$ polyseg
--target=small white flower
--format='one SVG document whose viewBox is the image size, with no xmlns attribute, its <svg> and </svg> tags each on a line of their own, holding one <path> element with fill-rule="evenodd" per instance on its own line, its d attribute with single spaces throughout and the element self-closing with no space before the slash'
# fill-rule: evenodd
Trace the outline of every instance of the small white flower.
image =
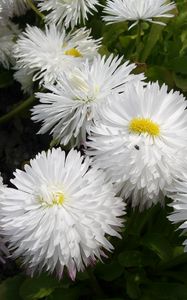
<svg viewBox="0 0 187 300">
<path fill-rule="evenodd" d="M 103 124 L 97 127 L 93 127 L 93 136 L 90 137 L 91 141 L 87 144 L 90 146 L 90 155 L 94 155 L 96 163 L 103 169 L 107 171 L 108 177 L 116 184 L 116 188 L 121 191 L 121 195 L 127 199 L 131 197 L 133 207 L 139 205 L 141 209 L 145 207 L 150 207 L 153 203 L 162 202 L 164 198 L 166 187 L 172 184 L 174 177 L 180 178 L 186 169 L 187 163 L 184 163 L 186 154 L 187 140 L 187 119 L 186 102 L 183 96 L 176 92 L 171 91 L 167 93 L 167 88 L 164 84 L 160 89 L 158 83 L 150 84 L 145 88 L 141 83 L 127 85 L 123 95 L 113 96 L 110 100 L 108 106 L 103 107 Z"/>
<path fill-rule="evenodd" d="M 169 205 L 172 206 L 174 208 L 174 212 L 167 218 L 174 223 L 181 223 L 181 226 L 180 224 L 179 229 L 183 229 L 183 233 L 186 233 L 187 231 L 187 180 L 186 180 L 184 175 L 184 178 L 181 180 L 175 180 L 175 181 L 169 189 L 168 187 L 168 192 L 167 196 L 168 196 L 173 199 L 173 202 Z M 185 245 L 184 251 L 187 252 L 187 240 L 185 240 L 183 244 L 184 245 Z"/>
<path fill-rule="evenodd" d="M 10 246 L 14 251 L 14 257 L 23 257 L 23 262 L 31 274 L 45 270 L 51 272 L 55 271 L 61 277 L 66 266 L 72 279 L 74 279 L 77 271 L 83 270 L 89 264 L 104 255 L 104 250 L 111 251 L 113 247 L 107 238 L 108 235 L 120 237 L 119 231 L 123 224 L 123 218 L 125 206 L 121 198 L 115 196 L 112 185 L 106 182 L 104 173 L 94 168 L 89 168 L 89 158 L 84 159 L 77 151 L 73 150 L 65 157 L 65 153 L 60 148 L 38 154 L 35 159 L 31 160 L 29 165 L 25 165 L 25 171 L 18 170 L 14 173 L 15 177 L 11 182 L 18 189 L 10 188 L 6 188 L 0 198 L 0 222 L 3 229 L 2 233 L 10 242 Z"/>
<path fill-rule="evenodd" d="M 66 145 L 72 137 L 75 138 L 75 144 L 85 143 L 86 138 L 86 134 L 90 132 L 90 127 L 93 122 L 96 122 L 99 117 L 99 109 L 101 104 L 106 101 L 109 95 L 122 92 L 126 83 L 137 80 L 144 79 L 143 75 L 135 75 L 130 73 L 136 66 L 127 62 L 121 65 L 123 57 L 119 58 L 112 55 L 107 59 L 98 55 L 91 64 L 87 61 L 78 68 L 76 68 L 68 76 L 62 75 L 56 86 L 48 85 L 44 86 L 51 92 L 45 93 L 37 93 L 36 95 L 40 100 L 41 104 L 34 106 L 32 119 L 35 121 L 42 121 L 43 123 L 42 127 L 39 133 L 45 133 L 50 130 L 53 135 L 53 138 Z"/>
<path fill-rule="evenodd" d="M 2 8 L 2 12 L 4 16 L 5 15 L 9 17 L 13 17 L 15 15 L 19 16 L 25 13 L 29 6 L 26 0 L 0 0 L 0 4 Z"/>
<path fill-rule="evenodd" d="M 77 65 L 81 64 L 86 59 L 92 60 L 95 55 L 96 55 L 100 40 L 93 40 L 90 34 L 90 30 L 82 28 L 72 33 L 66 35 L 65 29 L 59 29 L 54 25 L 50 26 L 45 28 L 45 32 L 36 26 L 32 27 L 27 25 L 26 31 L 20 35 L 14 50 L 14 54 L 17 61 L 16 68 L 19 69 L 23 68 L 30 69 L 30 71 L 35 73 L 33 80 L 40 80 L 40 83 L 54 83 L 60 73 L 69 71 Z"/>
<path fill-rule="evenodd" d="M 10 63 L 13 64 L 15 63 L 12 50 L 15 43 L 15 40 L 18 35 L 20 31 L 18 28 L 19 27 L 10 21 L 6 21 L 0 25 L 0 62 L 5 68 L 9 68 Z"/>
<path fill-rule="evenodd" d="M 177 6 L 173 2 L 167 3 L 166 0 L 107 0 L 107 4 L 104 10 L 105 15 L 102 19 L 109 24 L 118 22 L 131 21 L 135 21 L 130 28 L 131 28 L 137 24 L 139 20 L 143 20 L 164 25 L 166 25 L 162 22 L 153 20 L 153 18 L 168 17 L 166 18 L 173 17 L 174 14 L 168 13 Z"/>
<path fill-rule="evenodd" d="M 99 2 L 98 0 L 55 0 L 57 1 L 51 0 L 39 0 L 39 2 L 38 7 L 39 5 L 41 12 L 45 11 L 49 12 L 46 17 L 46 20 L 48 24 L 53 23 L 59 24 L 63 24 L 65 27 L 69 27 L 73 28 L 83 20 L 83 22 L 88 19 L 88 14 L 92 14 L 93 11 L 97 11 L 96 6 Z"/>
</svg>

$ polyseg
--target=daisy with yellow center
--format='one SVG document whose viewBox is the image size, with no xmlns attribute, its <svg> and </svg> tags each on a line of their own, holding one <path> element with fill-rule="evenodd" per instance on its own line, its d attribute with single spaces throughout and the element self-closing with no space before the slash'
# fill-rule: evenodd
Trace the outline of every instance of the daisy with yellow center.
<svg viewBox="0 0 187 300">
<path fill-rule="evenodd" d="M 71 150 L 67 156 L 64 151 L 59 148 L 40 153 L 35 158 L 30 161 L 30 165 L 26 165 L 24 171 L 18 170 L 14 173 L 15 177 L 11 182 L 16 188 L 9 188 L 5 187 L 0 195 L 1 210 L 0 211 L 0 222 L 5 236 L 9 238 L 9 244 L 14 257 L 22 258 L 27 271 L 32 274 L 44 270 L 51 272 L 55 271 L 60 279 L 63 275 L 64 268 L 66 268 L 70 276 L 74 281 L 77 271 L 83 271 L 89 264 L 97 259 L 101 259 L 104 249 L 110 251 L 114 248 L 108 239 L 108 236 L 115 236 L 120 237 L 119 228 L 123 226 L 123 218 L 125 205 L 122 199 L 116 196 L 112 185 L 106 181 L 105 176 L 103 172 L 94 167 L 90 168 L 89 159 L 82 157 L 78 151 Z"/>
<path fill-rule="evenodd" d="M 102 114 L 103 118 L 98 126 L 92 126 L 92 132 L 88 146 L 90 147 L 89 154 L 94 156 L 94 160 L 98 166 L 106 171 L 110 180 L 115 184 L 117 190 L 127 199 L 131 202 L 133 207 L 138 205 L 142 209 L 163 201 L 167 186 L 171 185 L 175 177 L 180 178 L 183 173 L 187 171 L 184 163 L 185 153 L 187 145 L 187 114 L 185 98 L 177 92 L 167 91 L 167 86 L 159 87 L 158 83 L 149 84 L 145 86 L 141 83 L 133 84 L 125 86 L 124 93 L 117 96 L 114 95 L 110 98 L 107 106 L 102 108 Z"/>
<path fill-rule="evenodd" d="M 15 78 L 19 78 L 19 82 L 25 82 L 25 74 L 32 75 L 33 77 L 33 81 L 39 80 L 40 84 L 54 83 L 62 72 L 68 73 L 72 71 L 73 68 L 82 64 L 85 60 L 89 60 L 90 63 L 98 53 L 97 50 L 99 48 L 100 40 L 94 40 L 90 35 L 90 31 L 85 28 L 81 28 L 73 32 L 67 34 L 64 28 L 59 29 L 56 25 L 52 24 L 53 25 L 46 26 L 44 31 L 35 26 L 32 27 L 28 25 L 25 31 L 19 37 L 14 48 L 14 56 L 16 60 L 16 65 L 15 67 L 18 71 L 20 76 L 20 69 L 24 77 L 22 81 L 19 76 L 15 75 Z"/>
<path fill-rule="evenodd" d="M 63 204 L 65 200 L 65 195 L 61 192 L 53 192 L 51 193 L 50 194 L 50 198 L 48 194 L 48 197 L 45 196 L 47 195 L 39 196 L 39 203 L 40 203 L 44 206 L 52 207 L 52 206 L 56 205 L 60 206 L 63 205 Z M 45 186 L 45 190 L 47 191 L 47 189 Z"/>
</svg>

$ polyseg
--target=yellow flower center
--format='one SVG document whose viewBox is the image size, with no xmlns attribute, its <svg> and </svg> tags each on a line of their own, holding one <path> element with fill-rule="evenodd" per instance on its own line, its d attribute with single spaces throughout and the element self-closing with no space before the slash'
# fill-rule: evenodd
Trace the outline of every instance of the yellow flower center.
<svg viewBox="0 0 187 300">
<path fill-rule="evenodd" d="M 82 55 L 76 48 L 72 48 L 70 49 L 65 51 L 64 54 L 67 55 L 75 57 L 82 57 Z"/>
<path fill-rule="evenodd" d="M 62 205 L 64 201 L 65 198 L 63 194 L 61 193 L 57 193 L 55 194 L 54 195 L 54 196 L 52 200 L 52 206 L 55 205 Z"/>
<path fill-rule="evenodd" d="M 55 205 L 63 205 L 64 201 L 65 201 L 65 197 L 63 193 L 59 192 L 52 192 L 51 194 L 47 195 L 40 196 L 38 199 L 41 204 L 48 207 L 53 207 Z"/>
<path fill-rule="evenodd" d="M 129 126 L 129 131 L 133 133 L 139 134 L 144 133 L 146 133 L 153 137 L 161 135 L 160 134 L 160 128 L 158 124 L 154 123 L 151 119 L 147 118 L 134 118 L 130 121 Z"/>
</svg>

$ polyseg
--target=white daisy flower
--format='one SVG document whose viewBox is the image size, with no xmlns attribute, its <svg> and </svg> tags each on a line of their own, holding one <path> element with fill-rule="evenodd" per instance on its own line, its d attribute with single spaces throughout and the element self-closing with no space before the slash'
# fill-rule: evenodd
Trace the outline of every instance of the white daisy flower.
<svg viewBox="0 0 187 300">
<path fill-rule="evenodd" d="M 20 32 L 17 25 L 16 25 L 10 21 L 8 21 L 0 25 L 0 62 L 5 68 L 9 68 L 9 65 L 15 63 L 12 50 L 15 43 L 15 40 L 18 35 Z"/>
<path fill-rule="evenodd" d="M 180 224 L 179 229 L 182 229 L 184 234 L 185 233 L 187 232 L 187 181 L 184 177 L 182 180 L 175 180 L 171 187 L 168 190 L 168 194 L 166 195 L 174 200 L 170 205 L 174 208 L 173 214 L 172 212 L 168 219 L 174 223 L 181 223 L 181 226 Z M 185 246 L 184 251 L 187 252 L 187 240 L 185 240 L 183 244 Z"/>
<path fill-rule="evenodd" d="M 121 191 L 121 195 L 131 199 L 133 207 L 139 205 L 141 209 L 163 201 L 167 186 L 172 184 L 174 177 L 180 178 L 185 171 L 187 164 L 184 163 L 187 144 L 187 117 L 186 104 L 184 97 L 177 92 L 167 92 L 167 88 L 164 84 L 160 89 L 158 83 L 149 84 L 145 88 L 141 83 L 134 85 L 126 85 L 124 94 L 111 97 L 108 107 L 103 107 L 103 124 L 97 127 L 93 127 L 93 133 L 88 144 L 91 148 L 90 155 L 94 155 L 96 163 L 103 169 L 107 171 L 108 177 L 116 184 L 116 188 Z"/>
<path fill-rule="evenodd" d="M 92 60 L 97 53 L 97 50 L 99 46 L 100 40 L 94 40 L 90 35 L 90 30 L 82 28 L 72 33 L 66 35 L 65 29 L 59 29 L 54 25 L 50 26 L 45 28 L 45 32 L 35 26 L 34 27 L 28 26 L 27 27 L 25 32 L 21 34 L 14 49 L 14 54 L 17 61 L 16 68 L 19 69 L 23 68 L 30 69 L 30 73 L 35 72 L 33 80 L 40 80 L 40 83 L 53 83 L 62 71 L 67 72 L 87 59 Z"/>
<path fill-rule="evenodd" d="M 163 22 L 153 20 L 153 18 L 158 18 L 163 17 L 168 18 L 173 17 L 173 13 L 168 13 L 177 6 L 175 4 L 173 1 L 169 3 L 165 0 L 111 0 L 107 0 L 107 3 L 104 12 L 107 15 L 102 18 L 109 24 L 118 22 L 131 21 L 135 21 L 129 29 L 136 25 L 140 20 L 143 20 L 158 24 L 165 25 Z"/>
<path fill-rule="evenodd" d="M 14 15 L 18 15 L 17 16 L 25 14 L 25 13 L 29 6 L 26 0 L 0 0 L 0 4 L 2 8 L 3 14 L 9 17 L 13 17 Z"/>
<path fill-rule="evenodd" d="M 73 28 L 83 20 L 84 23 L 88 18 L 88 14 L 93 14 L 93 11 L 97 11 L 96 7 L 99 3 L 99 1 L 97 0 L 55 0 L 57 1 L 51 0 L 39 0 L 39 4 L 38 5 L 41 11 L 45 11 L 49 12 L 46 17 L 46 20 L 48 24 L 52 23 L 61 24 L 68 28 L 69 27 Z"/>
<path fill-rule="evenodd" d="M 33 113 L 32 119 L 35 121 L 42 121 L 43 123 L 42 127 L 39 133 L 45 133 L 50 130 L 50 132 L 56 140 L 65 145 L 69 142 L 72 137 L 75 138 L 75 144 L 78 145 L 85 142 L 87 133 L 90 133 L 90 125 L 99 118 L 99 110 L 101 103 L 105 102 L 109 95 L 122 92 L 126 83 L 137 80 L 144 79 L 143 75 L 135 75 L 129 73 L 135 68 L 135 64 L 129 64 L 129 61 L 121 65 L 123 57 L 119 58 L 112 55 L 107 59 L 98 55 L 90 65 L 87 60 L 80 68 L 76 68 L 68 76 L 62 75 L 56 86 L 48 85 L 44 86 L 51 92 L 43 93 L 37 93 L 36 95 L 40 100 L 40 104 L 35 106 L 32 111 Z"/>
<path fill-rule="evenodd" d="M 113 247 L 107 238 L 107 235 L 121 237 L 118 232 L 123 225 L 124 205 L 122 199 L 115 196 L 112 185 L 106 182 L 104 173 L 94 168 L 89 169 L 89 158 L 84 159 L 77 151 L 73 150 L 65 157 L 65 152 L 59 148 L 36 155 L 36 158 L 30 161 L 30 165 L 25 165 L 25 171 L 18 170 L 14 173 L 15 177 L 11 182 L 18 189 L 10 188 L 5 189 L 3 195 L 0 195 L 0 222 L 3 229 L 3 234 L 10 242 L 10 246 L 14 251 L 14 257 L 23 257 L 23 262 L 31 274 L 45 270 L 51 272 L 56 271 L 59 277 L 62 277 L 65 266 L 71 278 L 75 280 L 76 272 L 82 270 L 92 262 L 104 255 L 104 250 L 111 251 Z"/>
</svg>

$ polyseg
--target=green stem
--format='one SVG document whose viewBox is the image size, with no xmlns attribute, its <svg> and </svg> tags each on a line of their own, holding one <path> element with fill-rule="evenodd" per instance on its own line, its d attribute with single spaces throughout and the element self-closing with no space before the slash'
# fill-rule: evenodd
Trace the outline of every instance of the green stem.
<svg viewBox="0 0 187 300">
<path fill-rule="evenodd" d="M 35 100 L 35 99 L 34 95 L 30 96 L 29 98 L 22 102 L 17 106 L 9 112 L 1 117 L 0 118 L 0 124 L 6 123 L 7 122 L 15 116 L 19 114 L 19 113 L 23 111 L 27 108 L 31 106 L 31 105 Z"/>
<path fill-rule="evenodd" d="M 104 297 L 104 294 L 94 274 L 91 268 L 87 268 L 87 272 L 89 276 L 91 285 L 93 290 L 93 291 L 97 297 L 102 298 Z"/>
<path fill-rule="evenodd" d="M 153 49 L 160 38 L 161 35 L 163 30 L 164 30 L 164 26 L 163 26 L 156 24 L 152 24 L 150 32 L 148 37 L 145 43 L 144 48 L 141 55 L 141 62 L 146 62 L 147 59 L 150 55 Z"/>
<path fill-rule="evenodd" d="M 27 2 L 33 11 L 42 19 L 44 19 L 45 18 L 44 14 L 41 13 L 38 9 L 33 3 L 32 0 L 27 0 Z"/>
<path fill-rule="evenodd" d="M 159 24 L 152 24 L 150 31 L 150 32 L 146 41 L 145 40 L 144 48 L 141 54 L 141 62 L 144 63 L 145 63 L 148 58 L 151 54 L 151 53 L 155 46 L 158 42 L 162 35 L 162 31 L 163 32 L 165 28 L 166 27 Z M 169 23 L 169 18 L 158 18 L 157 21 L 161 21 L 167 25 L 168 21 Z"/>
<path fill-rule="evenodd" d="M 136 46 L 136 57 L 137 61 L 139 60 L 141 47 L 141 33 L 142 25 L 141 27 L 142 23 L 140 19 L 137 25 L 137 31 Z"/>
</svg>

